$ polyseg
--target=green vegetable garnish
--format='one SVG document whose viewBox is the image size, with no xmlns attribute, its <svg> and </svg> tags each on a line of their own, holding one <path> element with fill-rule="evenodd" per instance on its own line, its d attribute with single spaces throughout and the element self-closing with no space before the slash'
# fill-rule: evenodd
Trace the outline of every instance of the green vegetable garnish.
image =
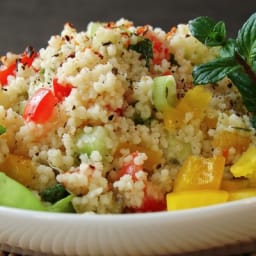
<svg viewBox="0 0 256 256">
<path fill-rule="evenodd" d="M 74 213 L 75 211 L 73 207 L 71 202 L 74 197 L 74 195 L 69 195 L 65 197 L 58 201 L 54 204 L 48 207 L 48 211 L 53 212 L 59 212 Z"/>
<path fill-rule="evenodd" d="M 250 132 L 252 130 L 248 128 L 239 127 L 233 126 L 230 128 L 236 129 L 234 130 L 239 130 L 247 132 Z"/>
<path fill-rule="evenodd" d="M 226 36 L 226 30 L 223 22 L 216 22 L 207 17 L 199 17 L 189 22 L 189 28 L 193 36 L 203 43 L 208 46 L 220 46 L 220 56 L 207 63 L 202 64 L 195 67 L 192 73 L 195 85 L 204 84 L 215 83 L 227 76 L 234 83 L 241 94 L 245 106 L 252 115 L 252 119 L 251 120 L 254 127 L 256 127 L 255 114 L 256 116 L 256 13 L 253 13 L 239 31 L 236 39 L 228 39 Z"/>
<path fill-rule="evenodd" d="M 0 126 L 0 135 L 4 134 L 6 132 L 6 128 L 1 125 Z"/>
<path fill-rule="evenodd" d="M 195 37 L 200 41 L 206 45 L 209 46 L 217 46 L 222 45 L 225 43 L 226 39 L 226 30 L 224 22 L 220 21 L 221 22 L 217 22 L 212 19 L 208 17 L 198 17 L 193 20 L 189 21 L 188 25 L 190 30 L 194 37 Z"/>
<path fill-rule="evenodd" d="M 153 57 L 153 53 L 152 44 L 151 40 L 147 39 L 144 39 L 135 44 L 131 44 L 129 47 L 129 49 L 131 49 L 141 54 L 142 56 L 146 61 L 146 66 L 149 67 L 150 65 L 150 59 L 154 58 Z"/>
<path fill-rule="evenodd" d="M 53 186 L 46 189 L 40 193 L 40 195 L 43 201 L 54 203 L 64 198 L 69 195 L 69 194 L 61 184 L 58 183 L 54 185 Z"/>
<path fill-rule="evenodd" d="M 86 133 L 82 132 L 84 133 L 79 134 L 76 141 L 76 145 L 78 153 L 85 153 L 89 155 L 94 151 L 98 151 L 103 156 L 107 155 L 108 150 L 106 144 L 106 139 L 108 138 L 108 134 L 107 130 L 103 127 L 99 126 L 94 126 L 96 127 L 92 127 L 90 132 Z"/>
<path fill-rule="evenodd" d="M 45 73 L 45 68 L 41 68 L 40 71 L 40 75 L 44 75 Z"/>
<path fill-rule="evenodd" d="M 0 172 L 0 206 L 4 206 L 16 208 L 23 209 L 38 211 L 61 212 L 75 212 L 71 202 L 74 196 L 75 195 L 69 195 L 64 197 L 64 193 L 59 193 L 58 192 L 64 190 L 59 188 L 57 189 L 52 187 L 52 193 L 56 196 L 57 195 L 59 196 L 58 199 L 55 197 L 55 203 L 49 206 L 45 206 L 41 200 L 31 191 L 23 185 L 19 183 L 2 172 Z M 60 194 L 63 196 L 60 200 Z M 53 192 L 57 192 L 58 193 L 53 193 Z"/>
<path fill-rule="evenodd" d="M 158 111 L 162 111 L 166 110 L 169 106 L 173 106 L 175 105 L 177 100 L 176 91 L 176 83 L 174 78 L 171 74 L 167 76 L 163 76 L 155 77 L 153 81 L 152 100 L 154 105 Z"/>
<path fill-rule="evenodd" d="M 13 179 L 9 178 L 5 173 L 0 172 L 0 206 L 5 206 L 23 209 L 26 209 L 38 211 L 47 211 L 47 209 L 42 203 L 36 196 L 36 195 L 24 186 Z"/>
</svg>

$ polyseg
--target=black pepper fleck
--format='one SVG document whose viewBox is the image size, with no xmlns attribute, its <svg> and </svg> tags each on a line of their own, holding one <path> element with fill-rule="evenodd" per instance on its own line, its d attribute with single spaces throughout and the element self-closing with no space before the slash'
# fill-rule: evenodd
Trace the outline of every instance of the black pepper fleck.
<svg viewBox="0 0 256 256">
<path fill-rule="evenodd" d="M 95 166 L 90 164 L 89 167 L 94 170 L 95 168 Z"/>
<path fill-rule="evenodd" d="M 107 42 L 102 43 L 103 46 L 107 46 L 113 43 L 110 41 L 109 41 Z"/>
<path fill-rule="evenodd" d="M 109 116 L 108 119 L 109 121 L 113 120 L 114 116 L 113 114 Z"/>
<path fill-rule="evenodd" d="M 70 41 L 70 37 L 67 35 L 65 35 L 65 37 L 66 41 Z"/>
<path fill-rule="evenodd" d="M 118 73 L 118 69 L 115 67 L 112 68 L 112 73 L 115 75 L 119 74 Z"/>
</svg>

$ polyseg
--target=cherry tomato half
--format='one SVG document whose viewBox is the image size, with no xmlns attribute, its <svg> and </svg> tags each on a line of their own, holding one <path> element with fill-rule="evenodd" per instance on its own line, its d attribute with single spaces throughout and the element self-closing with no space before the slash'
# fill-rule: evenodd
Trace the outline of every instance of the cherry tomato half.
<svg viewBox="0 0 256 256">
<path fill-rule="evenodd" d="M 44 123 L 49 120 L 53 112 L 55 106 L 58 102 L 58 100 L 54 95 L 52 91 L 48 88 L 40 88 L 40 89 L 36 91 L 32 97 L 30 98 L 25 106 L 23 117 L 26 121 L 33 121 L 37 123 Z"/>
</svg>

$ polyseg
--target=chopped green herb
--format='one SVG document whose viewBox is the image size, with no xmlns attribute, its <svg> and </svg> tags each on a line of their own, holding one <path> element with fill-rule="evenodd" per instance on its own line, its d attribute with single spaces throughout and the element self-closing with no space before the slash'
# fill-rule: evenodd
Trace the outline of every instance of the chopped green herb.
<svg viewBox="0 0 256 256">
<path fill-rule="evenodd" d="M 61 184 L 57 183 L 57 184 L 53 186 L 46 189 L 40 193 L 40 195 L 43 201 L 54 203 L 64 198 L 69 195 L 69 194 Z"/>
<path fill-rule="evenodd" d="M 240 130 L 244 131 L 249 132 L 252 130 L 248 128 L 239 127 L 233 126 L 232 128 L 236 130 Z"/>
<path fill-rule="evenodd" d="M 0 126 L 0 135 L 4 134 L 6 132 L 6 128 L 1 125 Z"/>
<path fill-rule="evenodd" d="M 202 64 L 195 67 L 192 73 L 195 85 L 204 84 L 215 83 L 227 76 L 235 85 L 241 94 L 245 106 L 252 115 L 252 123 L 255 128 L 256 126 L 255 118 L 256 112 L 256 33 L 256 13 L 254 13 L 245 23 L 239 31 L 236 39 L 227 39 L 225 26 L 223 22 L 216 22 L 206 17 L 199 17 L 189 22 L 189 28 L 193 36 L 208 46 L 222 46 L 219 57 L 207 63 Z"/>
<path fill-rule="evenodd" d="M 45 68 L 41 68 L 40 71 L 40 75 L 43 75 L 45 72 Z"/>
<path fill-rule="evenodd" d="M 149 67 L 150 65 L 150 59 L 154 58 L 153 57 L 153 53 L 152 44 L 151 40 L 147 39 L 142 40 L 135 44 L 131 44 L 129 47 L 129 49 L 133 50 L 141 54 L 142 56 L 146 61 L 146 66 Z"/>
<path fill-rule="evenodd" d="M 137 112 L 133 117 L 133 122 L 134 120 L 135 125 L 144 125 L 149 126 L 151 124 L 152 118 L 143 119 Z"/>
</svg>

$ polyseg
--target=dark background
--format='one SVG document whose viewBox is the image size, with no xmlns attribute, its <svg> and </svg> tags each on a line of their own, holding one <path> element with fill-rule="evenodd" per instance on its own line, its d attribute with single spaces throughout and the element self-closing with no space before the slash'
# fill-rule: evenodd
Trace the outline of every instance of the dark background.
<svg viewBox="0 0 256 256">
<path fill-rule="evenodd" d="M 26 46 L 30 45 L 38 49 L 46 46 L 48 40 L 52 34 L 59 34 L 61 31 L 65 22 L 69 21 L 76 27 L 78 31 L 85 29 L 89 21 L 114 21 L 122 17 L 126 18 L 133 21 L 137 27 L 137 25 L 151 24 L 155 27 L 160 27 L 165 30 L 169 30 L 171 26 L 181 23 L 187 23 L 188 20 L 202 15 L 209 16 L 217 20 L 225 20 L 230 36 L 235 36 L 237 31 L 248 17 L 256 10 L 256 0 L 152 0 L 110 0 L 106 1 L 102 0 L 7 0 L 0 0 L 0 55 L 4 55 L 8 51 L 19 53 L 23 51 Z"/>
</svg>

